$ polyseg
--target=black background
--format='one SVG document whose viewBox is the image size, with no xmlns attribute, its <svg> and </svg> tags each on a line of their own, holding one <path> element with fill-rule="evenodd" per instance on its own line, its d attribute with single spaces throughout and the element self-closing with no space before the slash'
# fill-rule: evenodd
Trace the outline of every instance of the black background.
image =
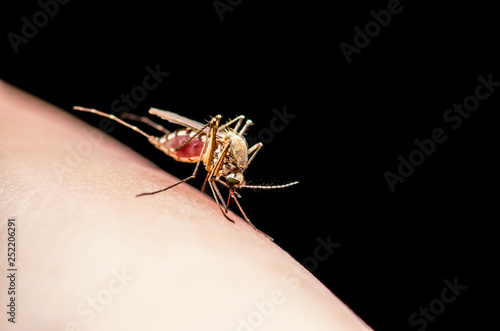
<svg viewBox="0 0 500 331">
<path fill-rule="evenodd" d="M 297 115 L 263 149 L 245 174 L 247 179 L 300 180 L 300 185 L 281 192 L 267 193 L 241 192 L 243 205 L 251 220 L 300 262 L 313 255 L 318 236 L 341 244 L 330 257 L 311 271 L 373 328 L 381 330 L 418 330 L 407 321 L 410 315 L 439 297 L 445 281 L 455 279 L 469 287 L 426 328 L 430 330 L 450 330 L 469 325 L 484 326 L 495 311 L 487 299 L 494 300 L 497 279 L 493 280 L 495 232 L 497 192 L 495 156 L 498 152 L 498 121 L 493 120 L 499 101 L 497 90 L 455 131 L 443 121 L 443 112 L 474 92 L 480 75 L 500 81 L 497 46 L 499 26 L 494 8 L 478 4 L 440 4 L 427 1 L 401 1 L 403 8 L 348 64 L 339 46 L 341 42 L 353 43 L 355 25 L 361 28 L 374 19 L 369 13 L 387 8 L 388 1 L 319 3 L 244 0 L 220 19 L 211 1 L 158 3 L 144 1 L 111 5 L 96 1 L 73 1 L 59 7 L 59 12 L 15 53 L 6 33 L 21 34 L 22 16 L 31 19 L 41 9 L 35 0 L 2 10 L 1 78 L 97 126 L 101 118 L 71 110 L 73 105 L 89 106 L 109 113 L 113 101 L 142 83 L 148 65 L 171 74 L 131 112 L 144 116 L 150 106 L 169 110 L 202 122 L 219 113 L 228 118 L 243 114 L 255 121 L 249 136 L 269 127 L 273 108 Z M 430 138 L 432 130 L 442 127 L 449 137 L 392 193 L 383 175 L 385 171 L 397 172 L 399 154 L 405 157 L 416 148 L 413 140 Z M 148 144 L 141 136 L 127 129 L 118 128 L 111 134 L 177 177 L 184 178 L 192 172 L 192 166 L 175 162 Z M 191 184 L 199 187 L 202 178 Z"/>
</svg>

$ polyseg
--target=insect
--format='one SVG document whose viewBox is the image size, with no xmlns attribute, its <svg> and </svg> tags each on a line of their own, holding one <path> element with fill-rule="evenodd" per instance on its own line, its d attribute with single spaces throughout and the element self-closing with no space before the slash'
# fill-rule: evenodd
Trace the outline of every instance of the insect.
<svg viewBox="0 0 500 331">
<path fill-rule="evenodd" d="M 138 194 L 137 197 L 156 194 L 170 189 L 195 177 L 202 162 L 205 166 L 207 174 L 201 189 L 203 192 L 208 182 L 218 207 L 229 221 L 234 222 L 227 216 L 229 203 L 232 198 L 237 205 L 246 222 L 270 240 L 274 240 L 256 228 L 250 221 L 244 212 L 237 198 L 242 198 L 236 190 L 240 188 L 267 189 L 281 189 L 297 184 L 297 181 L 292 182 L 281 185 L 247 185 L 243 174 L 258 152 L 264 144 L 258 143 L 249 148 L 244 134 L 253 123 L 249 118 L 242 127 L 245 116 L 241 115 L 221 125 L 222 115 L 217 115 L 205 124 L 200 123 L 169 111 L 152 108 L 148 112 L 163 119 L 184 127 L 172 132 L 146 117 L 141 117 L 128 113 L 124 113 L 119 117 L 144 123 L 165 134 L 160 137 L 153 136 L 111 114 L 104 113 L 98 110 L 77 106 L 73 106 L 75 110 L 93 113 L 114 120 L 146 137 L 150 143 L 167 155 L 180 162 L 197 163 L 192 175 L 170 186 L 157 191 Z M 216 184 L 220 183 L 230 189 L 226 204 Z"/>
</svg>

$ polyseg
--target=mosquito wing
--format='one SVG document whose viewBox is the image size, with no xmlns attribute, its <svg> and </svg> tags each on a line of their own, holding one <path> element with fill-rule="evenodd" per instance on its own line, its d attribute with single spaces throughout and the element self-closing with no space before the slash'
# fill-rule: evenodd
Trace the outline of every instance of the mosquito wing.
<svg viewBox="0 0 500 331">
<path fill-rule="evenodd" d="M 150 108 L 149 113 L 155 115 L 172 123 L 181 125 L 198 131 L 204 128 L 204 131 L 208 132 L 208 127 L 206 125 L 169 111 L 162 110 L 155 108 Z M 222 133 L 218 132 L 218 136 L 220 137 Z"/>
<path fill-rule="evenodd" d="M 178 124 L 183 126 L 197 130 L 201 130 L 204 126 L 204 125 L 196 121 L 187 118 L 172 112 L 158 109 L 156 108 L 150 108 L 149 113 L 160 117 L 172 123 Z"/>
</svg>

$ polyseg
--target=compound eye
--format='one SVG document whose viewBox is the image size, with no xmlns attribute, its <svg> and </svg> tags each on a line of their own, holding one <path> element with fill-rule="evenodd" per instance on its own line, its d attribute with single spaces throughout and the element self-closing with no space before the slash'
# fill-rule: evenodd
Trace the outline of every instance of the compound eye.
<svg viewBox="0 0 500 331">
<path fill-rule="evenodd" d="M 236 185 L 240 184 L 240 181 L 237 179 L 232 177 L 228 177 L 227 179 L 226 177 L 226 181 L 228 185 L 233 186 L 231 185 Z"/>
</svg>

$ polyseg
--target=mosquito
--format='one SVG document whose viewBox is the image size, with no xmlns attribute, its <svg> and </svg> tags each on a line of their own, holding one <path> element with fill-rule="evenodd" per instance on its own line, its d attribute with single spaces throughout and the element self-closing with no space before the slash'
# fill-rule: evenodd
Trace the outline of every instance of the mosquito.
<svg viewBox="0 0 500 331">
<path fill-rule="evenodd" d="M 193 174 L 186 178 L 174 184 L 160 190 L 139 194 L 135 197 L 158 194 L 196 177 L 200 164 L 203 163 L 207 172 L 201 191 L 205 191 L 206 184 L 208 183 L 218 207 L 229 221 L 233 222 L 228 215 L 228 206 L 231 198 L 235 201 L 244 219 L 252 228 L 272 241 L 273 239 L 255 227 L 248 218 L 242 208 L 237 198 L 242 198 L 236 190 L 240 188 L 263 189 L 282 189 L 297 184 L 297 181 L 279 185 L 247 185 L 243 174 L 263 145 L 261 142 L 249 147 L 244 135 L 247 130 L 253 123 L 249 118 L 243 125 L 245 116 L 241 115 L 221 125 L 222 115 L 217 115 L 205 124 L 200 123 L 169 111 L 151 108 L 148 113 L 183 127 L 172 132 L 157 124 L 147 117 L 142 117 L 127 113 L 120 114 L 121 118 L 142 122 L 163 133 L 161 137 L 151 135 L 113 115 L 102 112 L 98 110 L 77 106 L 73 106 L 75 110 L 93 113 L 117 122 L 137 132 L 147 138 L 152 145 L 177 161 L 196 164 Z M 216 184 L 220 183 L 230 190 L 226 204 Z"/>
</svg>

